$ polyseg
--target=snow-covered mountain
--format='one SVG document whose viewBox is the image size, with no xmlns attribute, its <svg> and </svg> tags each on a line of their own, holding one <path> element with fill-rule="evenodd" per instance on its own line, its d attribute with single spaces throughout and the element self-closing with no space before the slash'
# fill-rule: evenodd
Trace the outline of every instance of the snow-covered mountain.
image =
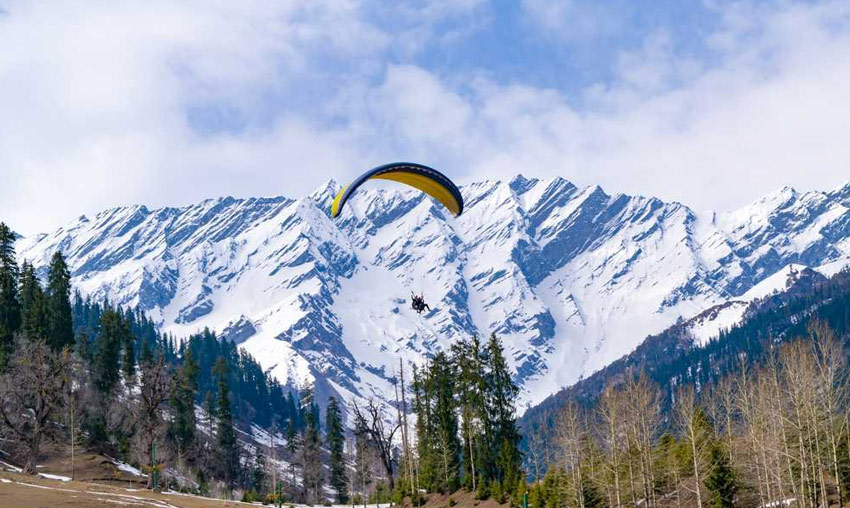
<svg viewBox="0 0 850 508">
<path fill-rule="evenodd" d="M 392 398 L 391 380 L 399 361 L 418 362 L 462 336 L 500 334 L 522 390 L 523 403 L 534 403 L 632 350 L 645 336 L 720 304 L 749 298 L 746 293 L 792 263 L 834 272 L 850 260 L 850 184 L 836 191 L 799 193 L 787 187 L 732 213 L 697 213 L 682 204 L 638 196 L 608 195 L 599 187 L 580 188 L 561 178 L 538 180 L 519 176 L 510 181 L 484 181 L 461 188 L 467 205 L 463 215 L 455 219 L 421 193 L 397 187 L 360 190 L 337 221 L 325 213 L 339 185 L 332 181 L 305 198 L 210 199 L 187 207 L 150 210 L 140 205 L 107 210 L 91 218 L 83 217 L 52 233 L 21 239 L 16 246 L 21 257 L 43 267 L 57 248 L 68 256 L 76 288 L 96 298 L 108 295 L 111 302 L 143 308 L 168 331 L 180 337 L 208 326 L 235 340 L 283 382 L 315 381 L 319 390 L 333 390 L 344 396 Z M 410 291 L 424 293 L 433 310 L 420 316 L 408 308 Z M 721 313 L 724 320 L 699 331 L 704 336 L 736 317 Z"/>
</svg>

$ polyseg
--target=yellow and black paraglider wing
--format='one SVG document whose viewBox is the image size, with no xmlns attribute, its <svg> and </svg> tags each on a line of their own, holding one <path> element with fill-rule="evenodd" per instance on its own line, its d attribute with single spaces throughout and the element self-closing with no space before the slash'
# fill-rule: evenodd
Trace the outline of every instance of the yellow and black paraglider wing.
<svg viewBox="0 0 850 508">
<path fill-rule="evenodd" d="M 331 216 L 336 218 L 340 214 L 345 204 L 350 197 L 362 184 L 371 179 L 380 179 L 398 182 L 419 189 L 437 200 L 455 216 L 459 216 L 463 210 L 463 199 L 457 186 L 443 174 L 429 167 L 413 163 L 391 163 L 374 168 L 359 177 L 339 192 L 332 203 Z"/>
</svg>

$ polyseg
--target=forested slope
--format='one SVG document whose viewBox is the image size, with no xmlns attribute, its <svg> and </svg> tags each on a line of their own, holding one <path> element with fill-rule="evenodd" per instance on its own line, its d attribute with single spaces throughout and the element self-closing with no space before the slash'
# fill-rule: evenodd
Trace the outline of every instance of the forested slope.
<svg viewBox="0 0 850 508">
<path fill-rule="evenodd" d="M 800 273 L 786 291 L 774 293 L 750 304 L 743 321 L 701 346 L 694 342 L 687 320 L 645 341 L 632 353 L 527 412 L 521 420 L 526 464 L 533 475 L 546 481 L 532 488 L 538 507 L 580 506 L 705 506 L 771 506 L 796 500 L 799 506 L 841 505 L 850 499 L 850 369 L 847 352 L 850 348 L 850 272 L 843 271 L 828 279 L 809 273 Z"/>
<path fill-rule="evenodd" d="M 642 373 L 662 388 L 665 400 L 669 401 L 674 390 L 681 385 L 708 386 L 728 374 L 739 370 L 742 362 L 754 364 L 764 360 L 766 354 L 774 350 L 776 344 L 792 338 L 806 335 L 806 329 L 814 319 L 826 322 L 843 338 L 850 330 L 850 271 L 843 271 L 826 280 L 803 274 L 787 291 L 779 292 L 753 302 L 748 309 L 742 322 L 720 332 L 718 337 L 702 345 L 695 344 L 690 332 L 689 320 L 680 322 L 657 335 L 650 336 L 632 352 L 583 380 L 547 398 L 540 404 L 528 410 L 521 419 L 521 426 L 526 429 L 540 425 L 551 427 L 553 420 L 567 401 L 572 400 L 588 404 L 597 399 L 609 384 L 623 382 L 629 374 Z"/>
</svg>

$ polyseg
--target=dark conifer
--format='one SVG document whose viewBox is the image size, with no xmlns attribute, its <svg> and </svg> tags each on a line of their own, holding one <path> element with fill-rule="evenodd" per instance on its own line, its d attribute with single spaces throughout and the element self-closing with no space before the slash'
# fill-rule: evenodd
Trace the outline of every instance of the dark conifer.
<svg viewBox="0 0 850 508">
<path fill-rule="evenodd" d="M 520 459 L 519 444 L 521 439 L 517 426 L 514 402 L 518 394 L 518 389 L 514 383 L 511 374 L 504 357 L 501 342 L 494 333 L 488 342 L 485 352 L 485 361 L 487 368 L 485 379 L 485 399 L 487 403 L 487 420 L 492 432 L 491 447 L 488 459 L 495 467 L 494 475 L 500 482 L 504 492 L 512 492 L 520 478 Z"/>
<path fill-rule="evenodd" d="M 135 354 L 135 337 L 130 328 L 129 322 L 124 321 L 126 330 L 122 337 L 122 347 L 123 351 L 121 368 L 127 387 L 132 386 L 135 382 L 136 361 Z"/>
<path fill-rule="evenodd" d="M 311 405 L 306 412 L 306 426 L 303 443 L 301 449 L 302 483 L 304 488 L 305 500 L 312 503 L 319 504 L 324 501 L 322 494 L 324 483 L 324 473 L 321 460 L 321 446 L 319 425 L 314 416 L 312 397 L 304 397 Z"/>
<path fill-rule="evenodd" d="M 452 358 L 456 371 L 458 391 L 458 400 L 461 416 L 462 455 L 463 474 L 462 483 L 468 490 L 477 491 L 481 480 L 480 472 L 484 465 L 484 459 L 481 455 L 481 450 L 487 448 L 484 439 L 484 425 L 486 418 L 486 409 L 484 397 L 484 372 L 482 362 L 482 353 L 479 339 L 475 337 L 469 340 L 461 340 L 452 346 Z"/>
<path fill-rule="evenodd" d="M 347 482 L 346 467 L 344 455 L 345 438 L 341 412 L 339 406 L 335 397 L 330 397 L 326 411 L 326 445 L 329 457 L 329 464 L 330 474 L 329 483 L 331 487 L 336 493 L 336 503 L 343 504 L 347 503 L 348 498 L 347 493 Z"/>
<path fill-rule="evenodd" d="M 430 385 L 427 381 L 428 369 L 421 372 L 414 364 L 413 369 L 413 398 L 412 405 L 416 416 L 417 454 L 419 461 L 419 482 L 426 490 L 434 491 L 435 479 L 437 473 L 435 463 L 436 457 L 434 427 L 432 416 L 432 396 Z"/>
<path fill-rule="evenodd" d="M 451 493 L 459 487 L 459 471 L 460 445 L 458 437 L 458 417 L 454 394 L 456 390 L 455 376 L 450 362 L 445 353 L 439 352 L 433 359 L 430 366 L 428 384 L 433 395 L 432 424 L 432 430 L 436 445 L 437 465 L 440 474 L 436 476 L 438 490 L 444 493 Z"/>
<path fill-rule="evenodd" d="M 21 265 L 19 295 L 21 314 L 21 331 L 27 340 L 43 340 L 47 338 L 47 332 L 48 324 L 47 320 L 44 293 L 33 266 L 25 262 Z"/>
<path fill-rule="evenodd" d="M 8 356 L 11 351 L 15 334 L 20 330 L 21 320 L 20 304 L 18 298 L 18 281 L 19 271 L 15 256 L 15 251 L 14 247 L 15 237 L 9 227 L 4 223 L 0 222 L 0 370 L 5 366 Z"/>
<path fill-rule="evenodd" d="M 197 382 L 198 368 L 191 350 L 186 350 L 183 361 L 175 376 L 173 381 L 171 405 L 173 412 L 173 419 L 171 423 L 171 436 L 175 443 L 179 457 L 183 460 L 192 457 L 188 452 L 193 448 L 196 436 L 195 402 L 197 394 Z"/>
<path fill-rule="evenodd" d="M 254 462 L 251 467 L 249 482 L 250 491 L 254 496 L 255 500 L 262 500 L 266 491 L 266 487 L 267 467 L 265 457 L 258 451 L 255 456 Z"/>
<path fill-rule="evenodd" d="M 142 342 L 139 361 L 139 367 L 148 367 L 152 365 L 154 361 L 154 357 L 150 347 L 147 342 Z"/>
<path fill-rule="evenodd" d="M 723 448 L 720 442 L 716 442 L 711 445 L 709 453 L 709 462 L 710 466 L 708 475 L 705 481 L 705 485 L 709 492 L 710 496 L 710 505 L 715 508 L 733 508 L 735 505 L 735 496 L 737 489 L 735 474 L 729 459 L 729 455 Z"/>
<path fill-rule="evenodd" d="M 112 310 L 107 310 L 102 313 L 99 333 L 95 342 L 93 374 L 96 388 L 103 394 L 112 393 L 120 378 L 120 359 L 121 347 L 126 335 L 130 333 L 127 323 L 122 318 L 121 314 Z"/>
<path fill-rule="evenodd" d="M 48 342 L 54 350 L 58 351 L 73 344 L 74 338 L 70 297 L 71 293 L 70 274 L 63 255 L 57 251 L 53 256 L 48 270 L 47 285 L 45 293 L 48 323 Z"/>
<path fill-rule="evenodd" d="M 216 465 L 220 476 L 224 481 L 229 491 L 233 489 L 240 476 L 240 454 L 233 423 L 233 417 L 231 408 L 229 378 L 229 369 L 225 356 L 220 356 L 216 362 L 214 373 L 216 379 L 217 389 L 216 403 L 217 407 L 216 415 L 217 419 L 216 434 Z"/>
</svg>

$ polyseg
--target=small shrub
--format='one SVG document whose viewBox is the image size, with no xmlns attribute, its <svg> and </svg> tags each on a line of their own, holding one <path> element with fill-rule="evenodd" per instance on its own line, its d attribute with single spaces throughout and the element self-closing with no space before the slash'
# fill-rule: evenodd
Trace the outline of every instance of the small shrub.
<svg viewBox="0 0 850 508">
<path fill-rule="evenodd" d="M 489 498 L 490 494 L 488 487 L 484 482 L 480 482 L 477 487 L 475 494 L 475 500 L 485 500 Z"/>
<path fill-rule="evenodd" d="M 490 495 L 494 501 L 500 504 L 504 504 L 505 500 L 504 492 L 503 494 L 502 487 L 499 481 L 494 481 L 490 488 Z"/>
</svg>

